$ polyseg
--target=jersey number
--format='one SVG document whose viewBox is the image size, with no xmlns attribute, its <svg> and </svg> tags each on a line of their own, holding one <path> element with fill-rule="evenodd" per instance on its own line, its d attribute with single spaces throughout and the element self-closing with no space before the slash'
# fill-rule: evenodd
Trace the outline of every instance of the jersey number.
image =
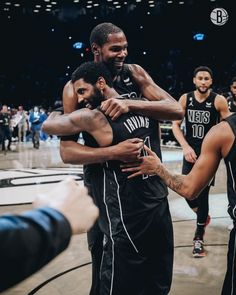
<svg viewBox="0 0 236 295">
<path fill-rule="evenodd" d="M 144 140 L 144 145 L 145 145 L 150 149 L 151 149 L 150 138 L 148 135 Z M 148 156 L 148 154 L 144 149 L 144 147 L 141 152 L 141 156 Z M 148 177 L 152 175 L 148 175 L 144 174 L 142 176 L 142 179 L 148 179 L 146 178 L 150 178 Z"/>
<path fill-rule="evenodd" d="M 204 125 L 194 124 L 192 125 L 193 137 L 202 139 L 204 136 L 204 126 L 202 126 Z"/>
</svg>

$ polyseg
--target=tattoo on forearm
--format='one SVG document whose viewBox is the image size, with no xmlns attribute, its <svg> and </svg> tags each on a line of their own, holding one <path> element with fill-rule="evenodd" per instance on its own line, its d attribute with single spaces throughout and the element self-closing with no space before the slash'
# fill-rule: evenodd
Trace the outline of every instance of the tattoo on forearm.
<svg viewBox="0 0 236 295">
<path fill-rule="evenodd" d="M 183 177 L 182 175 L 178 175 L 170 173 L 163 165 L 158 165 L 155 171 L 157 175 L 159 175 L 166 184 L 167 186 L 173 190 L 178 193 L 180 193 L 183 187 Z"/>
</svg>

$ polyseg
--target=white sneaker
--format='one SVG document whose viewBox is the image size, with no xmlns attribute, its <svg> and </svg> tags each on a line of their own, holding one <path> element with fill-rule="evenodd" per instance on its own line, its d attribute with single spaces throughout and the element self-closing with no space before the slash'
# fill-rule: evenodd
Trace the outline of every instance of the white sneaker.
<svg viewBox="0 0 236 295">
<path fill-rule="evenodd" d="M 233 223 L 228 226 L 228 230 L 231 231 L 233 229 L 234 225 Z"/>
</svg>

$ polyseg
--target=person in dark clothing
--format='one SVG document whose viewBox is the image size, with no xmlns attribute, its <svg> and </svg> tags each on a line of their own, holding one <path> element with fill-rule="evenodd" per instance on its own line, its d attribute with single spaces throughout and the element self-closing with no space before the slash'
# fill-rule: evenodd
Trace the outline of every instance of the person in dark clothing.
<svg viewBox="0 0 236 295">
<path fill-rule="evenodd" d="M 228 92 L 225 96 L 227 100 L 228 104 L 228 105 L 230 112 L 236 112 L 236 77 L 233 77 L 231 81 L 230 88 L 230 92 Z"/>
<path fill-rule="evenodd" d="M 236 192 L 235 188 L 236 178 L 236 114 L 232 114 L 223 120 L 209 131 L 203 141 L 200 155 L 190 172 L 186 175 L 174 174 L 165 167 L 158 158 L 148 147 L 144 147 L 147 156 L 140 159 L 141 163 L 140 165 L 134 164 L 129 164 L 129 168 L 123 168 L 123 172 L 130 173 L 129 178 L 131 179 L 137 176 L 145 174 L 149 175 L 157 175 L 173 190 L 187 199 L 191 200 L 199 196 L 201 191 L 207 186 L 209 182 L 215 174 L 219 165 L 221 159 L 224 158 L 227 172 L 227 194 L 229 203 L 228 212 L 233 222 L 234 226 L 230 233 L 228 248 L 227 263 L 227 269 L 221 295 L 236 294 L 236 280 L 235 276 L 236 270 L 235 256 L 236 244 L 236 215 L 235 211 L 236 205 Z"/>
<path fill-rule="evenodd" d="M 12 134 L 10 126 L 11 124 L 11 116 L 6 105 L 4 105 L 3 104 L 2 109 L 0 112 L 0 136 L 2 147 L 2 151 L 5 151 L 6 149 L 5 144 L 5 140 L 8 140 L 7 150 L 11 151 Z"/>
<path fill-rule="evenodd" d="M 182 171 L 183 174 L 188 174 L 194 165 L 198 156 L 200 155 L 202 142 L 210 128 L 219 122 L 219 120 L 226 117 L 230 114 L 228 110 L 226 99 L 222 96 L 215 93 L 210 89 L 213 77 L 211 69 L 205 66 L 201 66 L 194 69 L 193 79 L 196 89 L 193 91 L 182 95 L 179 101 L 185 111 L 185 133 L 181 128 L 182 120 L 180 121 L 173 122 L 173 134 L 183 149 L 183 155 L 184 155 Z M 205 227 L 210 223 L 209 208 L 209 202 L 208 202 L 210 186 L 214 184 L 214 179 L 204 189 L 198 199 L 191 201 L 187 201 L 188 205 L 197 214 L 196 227 L 193 239 L 193 248 L 192 255 L 197 258 L 206 256 L 204 248 L 204 241 Z"/>
<path fill-rule="evenodd" d="M 128 294 L 133 295 L 144 294 L 148 295 L 161 294 L 169 294 L 172 278 L 173 256 L 173 231 L 167 198 L 168 192 L 166 187 L 159 178 L 142 176 L 136 181 L 127 181 L 127 175 L 120 171 L 120 161 L 108 161 L 103 164 L 99 173 L 91 173 L 90 182 L 93 196 L 100 210 L 99 225 L 105 237 L 104 241 L 103 256 L 100 275 L 100 294 Z M 159 104 L 155 101 L 150 102 L 144 101 L 131 102 L 126 100 L 123 113 L 115 121 L 106 114 L 106 107 L 110 100 L 114 101 L 117 94 L 112 85 L 112 78 L 104 63 L 87 62 L 81 65 L 72 75 L 72 81 L 79 103 L 85 103 L 87 108 L 76 111 L 68 115 L 60 115 L 56 112 L 52 113 L 43 124 L 42 129 L 46 128 L 48 133 L 61 135 L 70 134 L 75 134 L 81 131 L 85 131 L 93 136 L 99 146 L 103 147 L 118 144 L 128 138 L 140 142 L 139 154 L 142 153 L 143 141 L 147 144 L 161 157 L 159 134 L 157 130 L 159 114 L 158 110 Z M 133 114 L 134 109 L 138 114 Z"/>
<path fill-rule="evenodd" d="M 108 67 L 112 75 L 114 89 L 118 92 L 117 98 L 124 98 L 121 100 L 109 100 L 104 108 L 106 114 L 111 116 L 115 120 L 124 111 L 125 107 L 126 99 L 137 104 L 139 100 L 157 101 L 159 105 L 159 119 L 168 120 L 174 120 L 183 118 L 183 111 L 181 107 L 175 99 L 156 84 L 150 76 L 140 65 L 134 64 L 125 64 L 125 60 L 128 54 L 128 45 L 126 37 L 122 29 L 111 23 L 104 22 L 94 27 L 90 35 L 90 43 L 95 62 L 104 62 Z M 134 160 L 136 156 L 134 152 L 138 147 L 139 143 L 129 140 L 114 146 L 104 147 L 99 147 L 92 137 L 88 134 L 83 132 L 84 145 L 77 143 L 78 135 L 73 139 L 70 137 L 63 137 L 60 143 L 60 152 L 63 162 L 73 164 L 84 164 L 84 181 L 86 186 L 90 188 L 90 175 L 101 172 L 101 167 L 100 163 L 111 159 L 115 160 L 130 161 Z M 99 294 L 99 283 L 97 279 L 99 275 L 102 251 L 102 245 L 103 235 L 100 231 L 97 225 L 88 234 L 88 242 L 92 257 L 93 263 L 93 274 L 92 285 L 90 295 L 95 295 Z M 70 80 L 65 86 L 63 92 L 63 104 L 65 113 L 69 113 L 79 108 L 83 107 L 83 103 L 78 106 L 78 100 Z"/>
<path fill-rule="evenodd" d="M 1 241 L 0 248 L 0 292 L 18 283 L 41 268 L 68 247 L 72 234 L 84 233 L 91 228 L 98 216 L 98 210 L 89 196 L 86 189 L 80 186 L 72 179 L 68 179 L 58 184 L 52 191 L 38 196 L 33 204 L 38 208 L 30 210 L 18 215 L 8 214 L 0 216 L 0 237 Z"/>
</svg>

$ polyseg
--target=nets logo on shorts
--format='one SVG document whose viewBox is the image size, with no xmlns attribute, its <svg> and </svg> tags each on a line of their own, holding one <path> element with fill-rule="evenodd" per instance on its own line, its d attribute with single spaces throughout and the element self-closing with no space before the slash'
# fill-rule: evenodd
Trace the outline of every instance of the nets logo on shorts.
<svg viewBox="0 0 236 295">
<path fill-rule="evenodd" d="M 216 8 L 211 12 L 210 17 L 211 21 L 216 25 L 221 26 L 225 24 L 228 20 L 228 15 L 227 11 L 223 8 Z"/>
</svg>

